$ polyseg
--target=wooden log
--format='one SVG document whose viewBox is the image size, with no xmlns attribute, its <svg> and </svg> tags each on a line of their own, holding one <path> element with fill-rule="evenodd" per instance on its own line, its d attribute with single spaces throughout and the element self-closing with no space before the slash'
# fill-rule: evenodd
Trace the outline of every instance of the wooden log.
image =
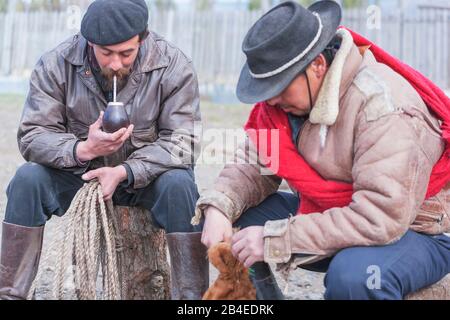
<svg viewBox="0 0 450 320">
<path fill-rule="evenodd" d="M 446 274 L 448 275 L 435 284 L 426 288 L 422 289 L 417 292 L 411 294 L 406 297 L 405 300 L 450 300 L 450 274 Z"/>
<path fill-rule="evenodd" d="M 125 283 L 125 299 L 130 300 L 155 300 L 170 299 L 170 271 L 167 256 L 165 234 L 163 230 L 156 228 L 152 222 L 148 211 L 137 207 L 123 207 L 117 206 L 115 211 L 116 219 L 122 242 L 121 263 L 123 277 L 122 282 Z"/>
</svg>

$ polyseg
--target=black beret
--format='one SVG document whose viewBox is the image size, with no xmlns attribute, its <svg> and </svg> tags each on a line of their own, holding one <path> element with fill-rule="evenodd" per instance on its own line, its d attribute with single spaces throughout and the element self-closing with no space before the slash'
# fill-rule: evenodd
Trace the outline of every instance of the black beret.
<svg viewBox="0 0 450 320">
<path fill-rule="evenodd" d="M 95 0 L 88 8 L 86 13 L 83 18 L 81 25 L 81 34 L 89 41 L 95 44 L 102 45 L 112 45 L 127 41 L 147 29 L 148 23 L 148 8 L 144 0 Z"/>
</svg>

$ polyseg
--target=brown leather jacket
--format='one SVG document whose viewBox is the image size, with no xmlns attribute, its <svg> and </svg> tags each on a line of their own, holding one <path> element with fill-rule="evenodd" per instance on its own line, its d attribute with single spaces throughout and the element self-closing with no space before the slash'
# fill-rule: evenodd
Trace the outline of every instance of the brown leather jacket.
<svg viewBox="0 0 450 320">
<path fill-rule="evenodd" d="M 86 53 L 87 41 L 78 33 L 41 57 L 32 74 L 29 93 L 25 104 L 17 137 L 21 154 L 28 161 L 36 162 L 50 167 L 82 173 L 89 168 L 97 168 L 106 165 L 115 165 L 125 162 L 131 169 L 134 179 L 134 188 L 143 188 L 162 173 L 172 168 L 188 168 L 193 166 L 191 156 L 199 145 L 199 132 L 193 128 L 200 122 L 199 95 L 197 78 L 191 62 L 181 51 L 153 32 L 142 45 L 136 62 L 127 84 L 118 94 L 117 100 L 123 102 L 131 120 L 135 127 L 131 137 L 118 152 L 110 156 L 95 159 L 87 166 L 82 166 L 74 157 L 74 149 L 76 142 L 87 138 L 89 126 L 96 121 L 101 111 L 106 109 L 107 102 L 90 69 Z"/>
<path fill-rule="evenodd" d="M 311 166 L 324 178 L 353 184 L 354 193 L 350 205 L 307 215 L 294 216 L 288 219 L 267 222 L 264 228 L 266 262 L 304 264 L 332 255 L 342 248 L 357 246 L 372 246 L 388 244 L 397 240 L 409 229 L 432 234 L 450 231 L 450 188 L 443 189 L 437 196 L 424 201 L 431 170 L 443 153 L 444 145 L 438 120 L 431 114 L 417 92 L 401 76 L 385 65 L 377 62 L 369 50 L 360 50 L 352 43 L 341 70 L 330 69 L 313 110 L 320 110 L 319 119 L 329 119 L 329 113 L 334 107 L 338 113 L 334 124 L 327 127 L 323 136 L 324 125 L 317 123 L 317 113 L 308 120 L 302 128 L 298 142 L 298 151 Z M 261 175 L 260 164 L 231 164 L 225 166 L 212 189 L 203 193 L 197 203 L 197 219 L 208 205 L 216 206 L 233 222 L 248 208 L 257 205 L 278 189 L 281 179 L 275 176 Z M 242 149 L 235 154 L 238 158 L 255 156 L 246 154 Z M 339 71 L 340 77 L 331 74 Z"/>
</svg>

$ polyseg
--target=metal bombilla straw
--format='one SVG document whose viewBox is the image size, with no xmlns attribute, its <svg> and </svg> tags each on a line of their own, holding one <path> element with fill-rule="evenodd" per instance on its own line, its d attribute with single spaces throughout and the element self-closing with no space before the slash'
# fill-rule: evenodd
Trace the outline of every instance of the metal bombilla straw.
<svg viewBox="0 0 450 320">
<path fill-rule="evenodd" d="M 118 76 L 114 75 L 113 82 L 113 102 L 118 102 L 116 101 L 117 93 L 117 77 Z"/>
</svg>

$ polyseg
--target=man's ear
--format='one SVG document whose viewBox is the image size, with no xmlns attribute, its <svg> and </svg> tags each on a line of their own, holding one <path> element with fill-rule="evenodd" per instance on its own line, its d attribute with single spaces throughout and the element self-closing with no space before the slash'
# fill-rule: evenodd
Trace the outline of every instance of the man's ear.
<svg viewBox="0 0 450 320">
<path fill-rule="evenodd" d="M 315 75 L 318 79 L 322 78 L 325 74 L 327 70 L 327 62 L 324 55 L 322 54 L 320 54 L 320 55 L 316 57 L 310 65 L 311 70 Z"/>
<path fill-rule="evenodd" d="M 89 41 L 88 40 L 88 45 L 91 47 L 93 47 L 94 44 Z"/>
</svg>

